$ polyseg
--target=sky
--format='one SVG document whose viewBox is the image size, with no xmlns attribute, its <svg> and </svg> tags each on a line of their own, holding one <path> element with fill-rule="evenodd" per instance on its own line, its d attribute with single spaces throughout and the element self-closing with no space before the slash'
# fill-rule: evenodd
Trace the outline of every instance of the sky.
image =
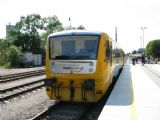
<svg viewBox="0 0 160 120">
<path fill-rule="evenodd" d="M 143 31 L 140 27 L 147 27 L 144 31 L 144 47 L 151 40 L 160 39 L 160 0 L 0 0 L 0 38 L 5 38 L 5 29 L 6 25 L 10 23 L 13 25 L 20 20 L 20 16 L 26 16 L 34 13 L 39 14 L 43 17 L 46 17 L 56 15 L 65 27 L 70 25 L 69 20 L 69 16 L 71 19 L 71 24 L 73 27 L 77 27 L 82 24 L 87 30 L 100 31 L 106 32 L 112 39 L 115 39 L 115 27 L 117 27 L 117 39 L 118 43 L 126 53 L 135 50 L 137 50 L 142 47 Z"/>
</svg>

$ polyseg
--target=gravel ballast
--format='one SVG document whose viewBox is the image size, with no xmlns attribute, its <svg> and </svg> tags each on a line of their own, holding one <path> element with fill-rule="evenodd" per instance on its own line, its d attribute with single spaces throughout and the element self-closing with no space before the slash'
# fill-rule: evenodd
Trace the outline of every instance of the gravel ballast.
<svg viewBox="0 0 160 120">
<path fill-rule="evenodd" d="M 28 94 L 29 95 L 24 95 L 20 98 L 7 101 L 4 102 L 0 104 L 1 105 L 0 112 L 1 120 L 9 120 L 13 119 L 20 120 L 30 119 L 46 109 L 50 106 L 55 104 L 55 101 L 49 99 L 46 94 L 45 89 L 45 88 L 41 89 L 40 89 Z"/>
</svg>

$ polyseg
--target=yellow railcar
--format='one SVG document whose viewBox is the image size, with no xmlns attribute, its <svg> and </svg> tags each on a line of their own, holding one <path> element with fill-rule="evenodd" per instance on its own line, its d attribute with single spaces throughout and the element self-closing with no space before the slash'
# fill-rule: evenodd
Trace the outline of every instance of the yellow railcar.
<svg viewBox="0 0 160 120">
<path fill-rule="evenodd" d="M 85 102 L 97 102 L 104 95 L 112 81 L 113 78 L 117 76 L 118 72 L 123 65 L 123 61 L 122 50 L 118 46 L 106 33 L 102 32 L 80 31 L 75 30 L 71 31 L 67 31 L 59 32 L 49 35 L 47 43 L 46 52 L 46 78 L 45 83 L 47 95 L 48 95 L 50 99 L 66 101 Z"/>
</svg>

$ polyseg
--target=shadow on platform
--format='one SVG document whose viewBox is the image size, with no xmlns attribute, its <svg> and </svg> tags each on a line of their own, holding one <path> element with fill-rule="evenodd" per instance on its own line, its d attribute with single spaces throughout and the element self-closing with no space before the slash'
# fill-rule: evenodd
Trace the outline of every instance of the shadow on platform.
<svg viewBox="0 0 160 120">
<path fill-rule="evenodd" d="M 133 89 L 132 82 L 131 66 L 131 65 L 128 64 L 124 66 L 124 68 L 121 73 L 113 89 L 111 94 L 110 94 L 109 98 L 106 103 L 105 105 L 110 106 L 110 105 L 113 106 L 124 106 L 131 105 L 134 99 Z"/>
</svg>

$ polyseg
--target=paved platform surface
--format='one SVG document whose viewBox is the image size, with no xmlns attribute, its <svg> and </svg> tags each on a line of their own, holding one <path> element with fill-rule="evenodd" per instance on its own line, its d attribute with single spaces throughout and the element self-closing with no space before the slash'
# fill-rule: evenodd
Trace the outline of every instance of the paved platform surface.
<svg viewBox="0 0 160 120">
<path fill-rule="evenodd" d="M 160 65 L 149 64 L 144 66 L 140 65 L 142 64 L 137 64 L 134 66 L 131 64 L 126 64 L 111 94 L 102 111 L 98 119 L 99 120 L 160 120 L 160 69 Z"/>
<path fill-rule="evenodd" d="M 1 76 L 5 75 L 18 73 L 31 71 L 38 70 L 45 69 L 45 67 L 34 67 L 32 68 L 13 68 L 9 69 L 5 68 L 0 68 L 0 74 Z"/>
</svg>

